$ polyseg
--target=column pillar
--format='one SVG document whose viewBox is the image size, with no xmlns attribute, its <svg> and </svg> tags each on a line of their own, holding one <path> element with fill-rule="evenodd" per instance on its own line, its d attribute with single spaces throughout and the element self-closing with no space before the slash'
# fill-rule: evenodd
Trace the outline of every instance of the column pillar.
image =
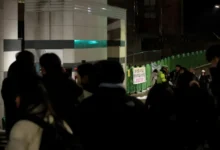
<svg viewBox="0 0 220 150">
<path fill-rule="evenodd" d="M 16 0 L 3 0 L 3 4 L 4 12 L 3 10 L 4 20 L 4 29 L 3 36 L 4 40 L 17 40 L 18 38 L 18 1 Z M 4 71 L 7 72 L 9 67 L 15 60 L 15 56 L 19 49 L 15 49 L 14 51 L 5 51 L 4 54 Z"/>
<path fill-rule="evenodd" d="M 3 19 L 4 19 L 3 16 L 4 18 L 3 14 L 4 16 L 3 9 L 3 0 L 0 0 L 0 87 L 2 87 L 2 82 L 4 78 L 4 60 L 2 59 L 4 59 L 3 55 L 4 57 L 3 44 L 3 30 L 4 32 L 3 27 L 4 26 Z M 4 105 L 1 94 L 0 93 L 1 98 L 0 96 L 0 119 L 3 117 L 4 113 Z M 0 128 L 2 128 L 2 126 L 1 119 L 0 122 Z"/>
<path fill-rule="evenodd" d="M 4 78 L 4 74 L 7 73 L 9 66 L 14 62 L 16 53 L 20 50 L 10 51 L 4 51 L 4 40 L 17 40 L 18 38 L 18 1 L 16 0 L 0 0 L 0 84 L 1 82 L 0 86 L 2 87 L 2 82 Z M 2 128 L 2 124 L 1 120 L 4 115 L 4 104 L 1 95 L 0 100 L 0 128 Z"/>
<path fill-rule="evenodd" d="M 124 71 L 126 75 L 127 58 L 127 53 L 126 36 L 126 21 L 124 20 L 116 20 L 116 21 L 110 24 L 108 24 L 108 40 L 111 41 L 121 41 L 121 44 L 117 46 L 112 46 L 111 43 L 108 47 L 108 60 L 110 60 L 119 61 L 121 64 L 124 70 Z M 124 84 L 126 88 L 126 78 Z"/>
</svg>

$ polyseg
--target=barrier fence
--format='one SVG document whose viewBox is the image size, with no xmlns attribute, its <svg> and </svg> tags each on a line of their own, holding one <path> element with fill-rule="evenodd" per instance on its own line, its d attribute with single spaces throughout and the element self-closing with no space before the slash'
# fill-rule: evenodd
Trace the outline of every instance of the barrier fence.
<svg viewBox="0 0 220 150">
<path fill-rule="evenodd" d="M 187 68 L 194 68 L 198 66 L 204 65 L 206 63 L 205 56 L 205 51 L 204 50 L 200 51 L 177 55 L 166 58 L 163 59 L 156 62 L 152 62 L 151 64 L 148 64 L 136 66 L 127 66 L 127 92 L 130 93 L 135 93 L 142 92 L 146 90 L 151 86 L 151 75 L 154 69 L 158 69 L 158 70 L 164 65 L 168 66 L 169 70 L 173 70 L 177 64 L 181 65 Z"/>
</svg>

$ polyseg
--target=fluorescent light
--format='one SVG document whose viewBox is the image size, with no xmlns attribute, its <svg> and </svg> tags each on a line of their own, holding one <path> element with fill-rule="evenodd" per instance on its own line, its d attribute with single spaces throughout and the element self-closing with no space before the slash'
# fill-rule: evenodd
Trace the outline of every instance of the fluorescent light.
<svg viewBox="0 0 220 150">
<path fill-rule="evenodd" d="M 88 9 L 91 9 L 89 6 Z"/>
<path fill-rule="evenodd" d="M 88 12 L 91 12 L 91 10 L 88 10 Z"/>
<path fill-rule="evenodd" d="M 104 10 L 108 10 L 106 8 L 102 8 Z"/>
</svg>

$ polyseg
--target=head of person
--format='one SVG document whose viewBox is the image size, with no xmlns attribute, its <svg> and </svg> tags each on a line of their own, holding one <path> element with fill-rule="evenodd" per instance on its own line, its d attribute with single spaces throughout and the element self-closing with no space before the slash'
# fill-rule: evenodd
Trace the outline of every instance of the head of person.
<svg viewBox="0 0 220 150">
<path fill-rule="evenodd" d="M 180 69 L 180 74 L 182 74 L 186 72 L 186 68 L 182 67 Z"/>
<path fill-rule="evenodd" d="M 173 108 L 172 106 L 174 103 L 174 93 L 172 89 L 168 86 L 165 84 L 158 84 L 154 86 L 153 86 L 149 92 L 146 103 L 147 107 L 148 105 L 148 109 L 152 114 L 152 112 L 157 114 L 157 113 L 165 115 L 165 112 L 166 113 L 170 113 L 169 110 L 170 112 Z M 167 115 L 169 114 L 166 114 Z"/>
<path fill-rule="evenodd" d="M 220 57 L 220 44 L 216 45 L 213 45 L 207 49 L 206 54 L 206 58 L 208 62 L 212 64 L 213 67 L 216 67 L 219 61 Z"/>
<path fill-rule="evenodd" d="M 83 88 L 87 87 L 90 83 L 92 79 L 94 72 L 93 64 L 88 63 L 84 63 L 80 65 L 77 67 L 77 83 L 83 87 Z"/>
<path fill-rule="evenodd" d="M 52 53 L 47 53 L 45 54 L 40 57 L 40 61 L 41 71 L 42 75 L 45 75 L 54 76 L 62 74 L 64 72 L 63 69 L 62 64 L 60 59 L 56 54 Z"/>
<path fill-rule="evenodd" d="M 34 56 L 31 52 L 27 51 L 22 51 L 16 54 L 16 61 L 22 63 L 29 64 L 33 65 L 34 63 Z"/>
<path fill-rule="evenodd" d="M 189 85 L 190 88 L 196 88 L 194 89 L 200 88 L 200 86 L 198 82 L 194 80 L 190 82 Z"/>
<path fill-rule="evenodd" d="M 189 71 L 190 73 L 195 74 L 195 70 L 192 68 L 190 68 Z"/>
<path fill-rule="evenodd" d="M 202 74 L 204 76 L 206 73 L 205 69 L 204 71 L 203 69 L 201 72 L 201 76 Z"/>
<path fill-rule="evenodd" d="M 27 51 L 22 51 L 18 53 L 17 52 L 16 58 L 16 62 L 13 63 L 11 67 L 13 68 L 15 68 L 8 73 L 11 75 L 16 74 L 18 78 L 23 79 L 28 79 L 37 75 L 34 61 L 34 56 L 31 52 Z"/>
<path fill-rule="evenodd" d="M 153 72 L 155 73 L 158 73 L 158 70 L 156 69 L 155 68 Z"/>
<path fill-rule="evenodd" d="M 166 74 L 168 73 L 168 67 L 166 66 L 162 66 L 161 71 Z"/>
<path fill-rule="evenodd" d="M 120 63 L 116 61 L 105 60 L 101 60 L 103 61 L 100 61 L 95 64 L 94 63 L 94 68 L 96 81 L 96 85 L 100 85 L 102 83 L 118 84 L 122 84 L 125 78 L 124 70 L 123 69 Z"/>
<path fill-rule="evenodd" d="M 176 69 L 175 67 L 177 73 L 178 72 L 179 72 L 181 68 L 181 66 L 180 65 L 176 65 Z"/>
</svg>

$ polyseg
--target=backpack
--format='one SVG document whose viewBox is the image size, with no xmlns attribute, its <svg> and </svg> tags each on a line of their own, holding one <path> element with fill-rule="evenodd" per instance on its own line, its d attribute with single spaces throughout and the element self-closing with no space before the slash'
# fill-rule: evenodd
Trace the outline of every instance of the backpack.
<svg viewBox="0 0 220 150">
<path fill-rule="evenodd" d="M 56 120 L 54 124 L 50 124 L 46 122 L 38 117 L 34 116 L 31 116 L 26 119 L 36 124 L 42 128 L 43 130 L 43 132 L 41 138 L 41 142 L 39 150 L 82 150 L 82 147 L 78 139 L 67 131 L 64 126 L 63 123 L 63 121 L 60 121 Z"/>
</svg>

